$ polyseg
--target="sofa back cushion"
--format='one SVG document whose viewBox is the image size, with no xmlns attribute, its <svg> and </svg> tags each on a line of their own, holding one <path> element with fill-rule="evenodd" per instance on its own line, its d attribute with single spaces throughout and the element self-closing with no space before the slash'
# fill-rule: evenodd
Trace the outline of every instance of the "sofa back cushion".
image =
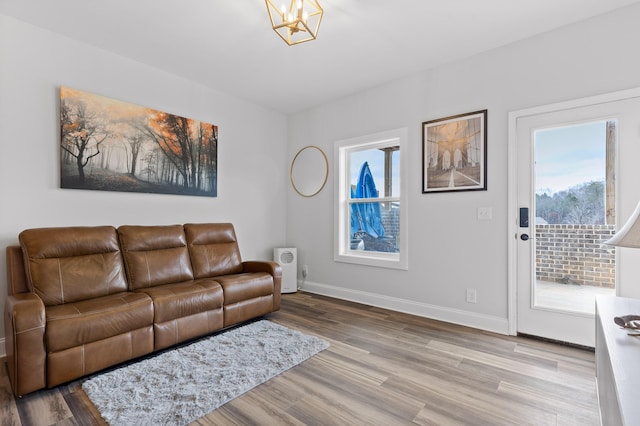
<svg viewBox="0 0 640 426">
<path fill-rule="evenodd" d="M 125 264 L 131 290 L 153 287 L 165 284 L 182 282 L 193 279 L 193 274 L 184 231 L 182 225 L 154 226 L 127 226 L 118 227 L 118 231 Z"/>
<path fill-rule="evenodd" d="M 189 251 L 193 267 L 194 273 L 196 278 L 205 278 L 238 273 L 242 272 L 241 258 L 234 228 L 231 223 L 210 223 L 208 224 L 185 224 L 184 227 Z"/>
<path fill-rule="evenodd" d="M 127 285 L 122 257 L 115 228 L 108 226 L 101 227 L 68 227 L 29 229 L 20 233 L 19 238 L 23 253 L 28 284 L 31 289 L 42 299 L 45 306 L 50 306 L 79 301 L 126 291 Z"/>
</svg>

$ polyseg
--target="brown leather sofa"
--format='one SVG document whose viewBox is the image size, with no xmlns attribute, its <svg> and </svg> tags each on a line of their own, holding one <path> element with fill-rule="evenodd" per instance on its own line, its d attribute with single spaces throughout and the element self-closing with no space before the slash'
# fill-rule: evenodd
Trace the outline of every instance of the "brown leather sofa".
<svg viewBox="0 0 640 426">
<path fill-rule="evenodd" d="M 280 306 L 281 269 L 276 262 L 258 261 L 242 262 L 233 224 L 186 224 L 169 226 L 71 227 L 28 229 L 19 234 L 20 246 L 7 246 L 8 295 L 5 310 L 6 352 L 10 380 L 14 394 L 23 395 L 46 387 L 50 388 L 100 370 L 278 310 Z"/>
</svg>

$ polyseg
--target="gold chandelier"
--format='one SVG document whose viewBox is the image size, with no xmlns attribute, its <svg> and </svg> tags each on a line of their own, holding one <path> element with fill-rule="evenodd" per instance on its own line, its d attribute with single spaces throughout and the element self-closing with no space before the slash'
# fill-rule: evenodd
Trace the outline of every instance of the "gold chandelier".
<svg viewBox="0 0 640 426">
<path fill-rule="evenodd" d="M 308 41 L 315 39 L 322 19 L 323 10 L 316 0 L 291 0 L 288 6 L 283 3 L 279 8 L 274 4 L 273 0 L 265 0 L 269 15 L 272 27 L 285 42 L 289 45 L 293 45 Z"/>
</svg>

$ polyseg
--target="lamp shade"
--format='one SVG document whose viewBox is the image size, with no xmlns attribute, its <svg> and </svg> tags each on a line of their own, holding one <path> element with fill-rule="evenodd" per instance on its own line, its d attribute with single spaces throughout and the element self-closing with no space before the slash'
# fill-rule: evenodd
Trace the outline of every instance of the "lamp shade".
<svg viewBox="0 0 640 426">
<path fill-rule="evenodd" d="M 604 244 L 622 247 L 640 248 L 640 203 L 639 203 L 632 215 L 620 230 L 610 239 L 605 242 Z"/>
</svg>

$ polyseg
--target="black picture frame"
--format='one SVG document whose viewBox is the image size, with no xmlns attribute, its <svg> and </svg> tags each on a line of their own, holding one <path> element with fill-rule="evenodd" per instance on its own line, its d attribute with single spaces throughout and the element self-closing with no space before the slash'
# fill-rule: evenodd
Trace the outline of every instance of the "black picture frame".
<svg viewBox="0 0 640 426">
<path fill-rule="evenodd" d="M 488 110 L 481 110 L 422 122 L 422 193 L 469 191 L 487 190 L 487 126 Z"/>
</svg>

